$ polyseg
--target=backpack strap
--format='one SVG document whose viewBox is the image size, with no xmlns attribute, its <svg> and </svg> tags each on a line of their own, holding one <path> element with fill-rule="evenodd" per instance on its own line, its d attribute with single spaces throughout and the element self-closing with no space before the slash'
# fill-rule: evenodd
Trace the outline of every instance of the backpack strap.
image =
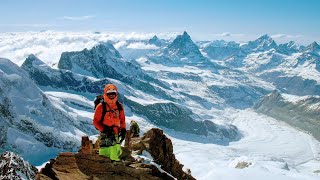
<svg viewBox="0 0 320 180">
<path fill-rule="evenodd" d="M 109 112 L 110 112 L 110 110 L 108 111 L 106 110 L 106 106 L 108 106 L 110 108 L 108 104 L 103 101 L 101 102 L 102 104 L 102 115 L 100 121 L 102 123 L 106 113 Z M 119 101 L 116 101 L 116 105 L 118 109 L 120 115 L 120 111 L 124 110 L 123 109 Z"/>
<path fill-rule="evenodd" d="M 123 110 L 123 108 L 119 101 L 116 101 L 116 105 L 119 111 L 119 112 Z"/>
<path fill-rule="evenodd" d="M 102 103 L 102 115 L 100 121 L 100 123 L 102 123 L 104 118 L 107 111 L 106 110 L 106 105 L 107 105 L 104 101 L 100 102 Z"/>
</svg>

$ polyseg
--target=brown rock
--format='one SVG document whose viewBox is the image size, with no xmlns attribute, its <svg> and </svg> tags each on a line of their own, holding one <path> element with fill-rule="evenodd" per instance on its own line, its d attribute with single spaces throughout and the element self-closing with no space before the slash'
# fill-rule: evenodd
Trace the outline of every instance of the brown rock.
<svg viewBox="0 0 320 180">
<path fill-rule="evenodd" d="M 173 151 L 171 140 L 164 135 L 162 130 L 153 128 L 146 133 L 142 138 L 131 138 L 128 143 L 127 146 L 122 148 L 123 152 L 121 156 L 122 161 L 118 162 L 112 162 L 109 158 L 96 154 L 94 150 L 98 150 L 98 140 L 94 146 L 88 137 L 82 137 L 82 145 L 78 153 L 76 154 L 69 152 L 60 153 L 55 160 L 51 160 L 41 172 L 37 175 L 37 179 L 80 179 L 88 179 L 92 180 L 107 179 L 117 179 L 122 180 L 134 179 L 145 180 L 153 179 L 157 180 L 160 179 L 171 180 L 175 178 L 178 179 L 186 179 L 193 180 L 190 169 L 187 173 L 182 170 L 183 165 L 180 164 L 178 160 L 176 160 Z M 151 154 L 155 162 L 162 166 L 160 167 L 168 173 L 162 172 L 155 166 L 150 164 L 143 164 L 144 160 L 138 161 L 132 157 L 132 151 L 140 153 L 145 150 Z"/>
<path fill-rule="evenodd" d="M 162 130 L 156 128 L 152 128 L 152 129 L 145 133 L 143 137 L 142 137 L 140 142 L 137 138 L 135 145 L 133 140 L 132 148 L 134 149 L 138 149 L 142 152 L 143 150 L 147 150 L 152 156 L 157 164 L 161 165 L 161 168 L 172 175 L 173 176 L 178 179 L 190 179 L 188 180 L 196 179 L 191 175 L 191 171 L 187 172 L 187 173 L 182 170 L 183 166 L 175 157 L 173 153 L 173 146 L 171 140 L 169 139 L 164 135 Z"/>
<path fill-rule="evenodd" d="M 93 145 L 91 139 L 90 141 L 88 136 L 83 136 L 82 138 L 81 149 L 80 147 L 80 152 L 84 154 L 92 154 L 93 152 Z"/>
<path fill-rule="evenodd" d="M 236 166 L 235 167 L 235 168 L 242 169 L 243 169 L 250 166 L 252 163 L 250 162 L 238 162 Z"/>
<path fill-rule="evenodd" d="M 57 158 L 53 165 L 51 170 L 56 174 L 50 177 L 46 175 L 41 173 L 37 175 L 37 179 L 73 179 L 77 180 L 88 179 L 115 179 L 119 180 L 138 179 L 154 179 L 156 180 L 165 179 L 171 180 L 174 179 L 165 173 L 161 173 L 155 166 L 138 163 L 129 164 L 124 162 L 113 162 L 108 158 L 94 154 L 86 154 L 80 153 L 76 154 L 70 153 L 60 153 Z"/>
</svg>

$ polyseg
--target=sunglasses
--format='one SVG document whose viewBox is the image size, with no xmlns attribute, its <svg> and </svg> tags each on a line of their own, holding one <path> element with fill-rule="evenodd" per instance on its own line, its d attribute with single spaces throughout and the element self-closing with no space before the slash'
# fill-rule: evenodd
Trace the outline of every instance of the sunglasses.
<svg viewBox="0 0 320 180">
<path fill-rule="evenodd" d="M 107 93 L 107 96 L 111 96 L 114 95 L 115 97 L 116 93 L 114 92 L 110 92 L 112 93 Z"/>
</svg>

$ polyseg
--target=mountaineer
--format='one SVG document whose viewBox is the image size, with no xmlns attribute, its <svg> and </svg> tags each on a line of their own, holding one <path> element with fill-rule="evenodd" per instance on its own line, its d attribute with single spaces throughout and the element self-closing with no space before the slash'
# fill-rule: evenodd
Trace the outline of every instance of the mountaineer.
<svg viewBox="0 0 320 180">
<path fill-rule="evenodd" d="M 111 160 L 118 161 L 120 160 L 120 155 L 122 154 L 121 145 L 122 142 L 125 138 L 126 131 L 126 127 L 124 109 L 122 105 L 118 100 L 118 92 L 117 87 L 113 84 L 107 84 L 104 89 L 103 99 L 101 103 L 100 103 L 95 107 L 95 111 L 93 121 L 95 128 L 99 130 L 101 138 L 100 145 L 99 154 L 110 158 Z M 99 96 L 95 99 L 95 103 L 99 101 Z"/>
</svg>

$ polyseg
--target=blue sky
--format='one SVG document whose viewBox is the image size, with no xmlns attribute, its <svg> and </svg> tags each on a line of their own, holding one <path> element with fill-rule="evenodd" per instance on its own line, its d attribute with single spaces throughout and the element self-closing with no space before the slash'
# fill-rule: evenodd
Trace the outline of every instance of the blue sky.
<svg viewBox="0 0 320 180">
<path fill-rule="evenodd" d="M 53 30 L 64 31 L 102 31 L 125 32 L 182 32 L 185 30 L 194 38 L 198 40 L 227 39 L 241 39 L 245 40 L 267 34 L 279 39 L 292 40 L 299 39 L 303 42 L 315 41 L 319 42 L 320 38 L 320 0 L 196 0 L 103 0 L 11 0 L 2 0 L 0 3 L 0 32 Z"/>
</svg>

